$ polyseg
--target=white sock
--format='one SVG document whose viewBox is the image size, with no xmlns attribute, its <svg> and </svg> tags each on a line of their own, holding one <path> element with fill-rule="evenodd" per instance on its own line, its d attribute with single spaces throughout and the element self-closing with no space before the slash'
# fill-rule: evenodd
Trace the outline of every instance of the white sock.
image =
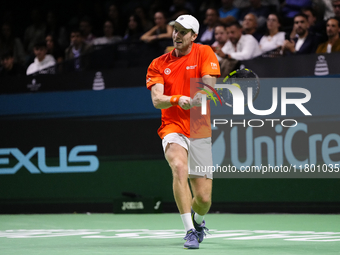
<svg viewBox="0 0 340 255">
<path fill-rule="evenodd" d="M 181 218 L 186 232 L 191 229 L 194 229 L 193 222 L 192 223 L 191 213 L 184 213 L 186 214 L 181 214 Z"/>
<path fill-rule="evenodd" d="M 194 221 L 195 219 L 196 223 L 201 224 L 202 224 L 202 223 L 204 219 L 204 214 L 203 216 L 196 213 L 194 215 Z"/>
</svg>

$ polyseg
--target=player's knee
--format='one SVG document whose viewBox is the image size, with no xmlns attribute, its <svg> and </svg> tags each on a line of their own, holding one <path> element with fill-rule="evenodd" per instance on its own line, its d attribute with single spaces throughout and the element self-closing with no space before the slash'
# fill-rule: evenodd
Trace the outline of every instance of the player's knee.
<svg viewBox="0 0 340 255">
<path fill-rule="evenodd" d="M 204 206 L 212 204 L 211 203 L 211 196 L 208 194 L 197 194 L 195 197 L 196 202 L 200 205 Z"/>
<path fill-rule="evenodd" d="M 178 178 L 180 179 L 184 178 L 186 179 L 188 175 L 187 165 L 181 161 L 179 160 L 175 160 L 175 161 L 171 163 L 171 167 L 173 174 L 174 178 Z"/>
</svg>

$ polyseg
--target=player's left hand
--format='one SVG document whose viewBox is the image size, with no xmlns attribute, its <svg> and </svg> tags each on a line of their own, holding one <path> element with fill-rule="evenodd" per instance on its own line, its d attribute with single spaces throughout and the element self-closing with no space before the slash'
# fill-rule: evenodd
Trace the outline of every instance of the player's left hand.
<svg viewBox="0 0 340 255">
<path fill-rule="evenodd" d="M 197 93 L 191 101 L 191 106 L 193 107 L 195 106 L 200 107 L 202 102 L 202 95 L 201 93 Z"/>
</svg>

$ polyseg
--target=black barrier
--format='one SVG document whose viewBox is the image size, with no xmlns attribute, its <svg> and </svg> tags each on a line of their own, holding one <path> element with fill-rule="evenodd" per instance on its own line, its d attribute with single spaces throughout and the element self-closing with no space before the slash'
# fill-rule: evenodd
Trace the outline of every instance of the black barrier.
<svg viewBox="0 0 340 255">
<path fill-rule="evenodd" d="M 142 42 L 137 42 L 127 43 L 126 42 L 109 45 L 97 45 L 92 53 L 80 57 L 75 59 L 66 61 L 28 76 L 12 77 L 0 77 L 0 94 L 20 93 L 31 92 L 63 91 L 74 90 L 101 90 L 107 88 L 118 88 L 144 86 L 145 82 L 146 69 L 153 59 L 164 53 L 164 48 L 160 45 L 149 45 Z M 74 68 L 77 64 L 81 65 L 79 69 Z M 167 41 L 164 45 L 169 44 Z"/>
<path fill-rule="evenodd" d="M 78 90 L 101 90 L 107 88 L 118 88 L 145 86 L 145 77 L 147 68 L 153 59 L 164 53 L 164 48 L 160 47 L 155 47 L 139 42 L 134 43 L 120 43 L 111 45 L 99 46 L 90 54 L 83 56 L 78 59 L 67 61 L 34 74 L 28 76 L 16 77 L 6 77 L 0 78 L 0 94 L 35 92 Z M 260 78 L 273 77 L 277 78 L 284 77 L 309 77 L 332 76 L 340 75 L 340 64 L 339 66 L 340 53 L 333 53 L 331 54 L 314 54 L 294 56 L 287 56 L 272 58 L 264 58 L 260 57 L 252 60 L 244 61 L 240 63 L 241 67 L 246 67 L 253 70 Z M 74 67 L 77 61 L 84 63 L 82 70 L 75 70 Z"/>
<path fill-rule="evenodd" d="M 318 76 L 316 77 L 331 75 L 340 75 L 340 64 L 339 66 L 340 53 L 336 53 L 326 54 L 311 54 L 291 56 L 287 56 L 272 58 L 258 58 L 246 61 L 242 61 L 242 65 L 256 72 L 259 77 L 266 78 L 300 77 L 309 77 Z"/>
</svg>

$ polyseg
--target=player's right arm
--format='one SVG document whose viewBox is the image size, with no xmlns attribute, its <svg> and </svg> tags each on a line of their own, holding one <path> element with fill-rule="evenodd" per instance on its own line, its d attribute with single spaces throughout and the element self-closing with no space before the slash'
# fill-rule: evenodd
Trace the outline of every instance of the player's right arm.
<svg viewBox="0 0 340 255">
<path fill-rule="evenodd" d="M 175 105 L 170 101 L 173 96 L 170 96 L 164 95 L 164 85 L 160 83 L 157 83 L 151 87 L 151 95 L 153 104 L 155 108 L 160 109 L 166 109 L 173 106 Z M 186 110 L 191 108 L 191 106 L 190 101 L 191 101 L 190 97 L 179 95 L 180 96 L 178 99 L 178 104 L 182 109 Z"/>
</svg>

